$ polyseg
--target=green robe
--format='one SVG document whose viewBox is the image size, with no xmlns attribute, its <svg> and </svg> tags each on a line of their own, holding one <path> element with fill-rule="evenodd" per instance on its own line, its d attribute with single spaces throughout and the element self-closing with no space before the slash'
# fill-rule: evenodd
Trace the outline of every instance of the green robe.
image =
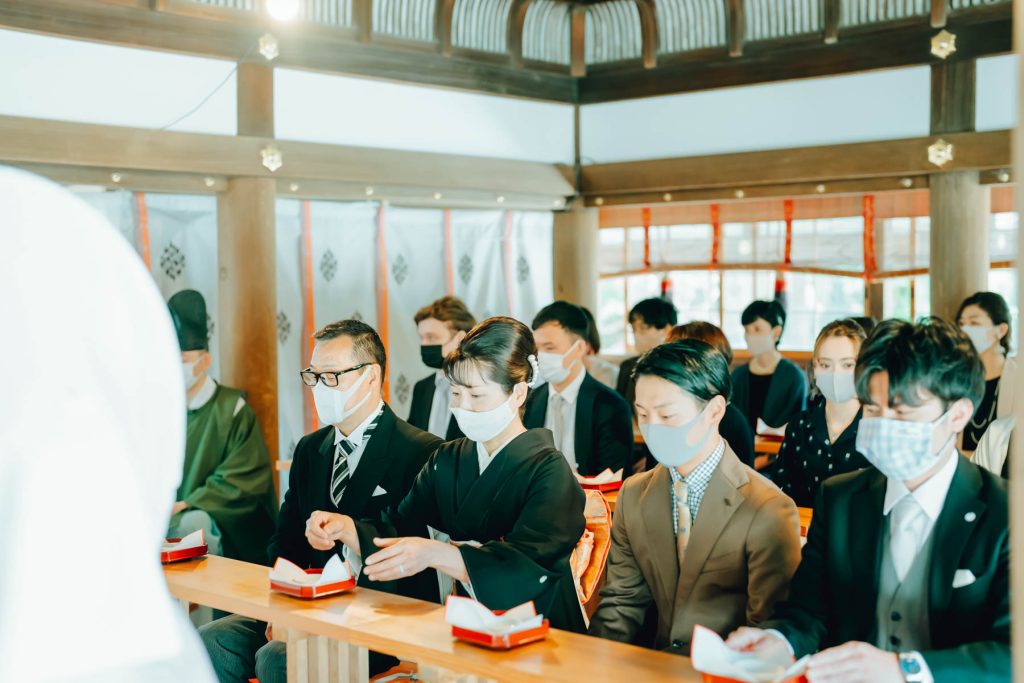
<svg viewBox="0 0 1024 683">
<path fill-rule="evenodd" d="M 177 493 L 177 499 L 209 514 L 220 528 L 224 556 L 260 564 L 268 564 L 267 545 L 275 526 L 277 504 L 269 456 L 253 410 L 247 403 L 236 409 L 243 394 L 239 390 L 218 385 L 212 398 L 197 410 L 188 410 L 186 453 L 183 478 Z M 170 520 L 172 527 L 180 518 L 180 513 Z"/>
</svg>

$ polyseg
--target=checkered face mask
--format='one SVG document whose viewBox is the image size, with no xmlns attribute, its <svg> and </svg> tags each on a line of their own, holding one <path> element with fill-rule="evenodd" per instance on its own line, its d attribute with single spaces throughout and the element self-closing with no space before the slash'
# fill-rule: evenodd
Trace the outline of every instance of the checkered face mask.
<svg viewBox="0 0 1024 683">
<path fill-rule="evenodd" d="M 919 422 L 886 418 L 863 418 L 859 424 L 856 445 L 857 450 L 874 466 L 888 478 L 900 481 L 910 481 L 922 475 L 936 463 L 938 455 L 945 452 L 954 435 L 950 434 L 949 438 L 937 452 L 932 449 L 933 435 L 949 415 L 948 411 L 933 422 Z"/>
</svg>

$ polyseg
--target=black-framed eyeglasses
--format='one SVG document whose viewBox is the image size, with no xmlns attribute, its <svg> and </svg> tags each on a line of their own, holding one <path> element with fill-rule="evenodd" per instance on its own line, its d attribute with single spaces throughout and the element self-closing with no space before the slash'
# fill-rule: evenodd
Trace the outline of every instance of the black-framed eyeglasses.
<svg viewBox="0 0 1024 683">
<path fill-rule="evenodd" d="M 321 382 L 328 387 L 338 387 L 340 376 L 356 371 L 373 364 L 374 363 L 363 363 L 341 371 L 317 373 L 308 368 L 300 372 L 303 383 L 307 386 L 312 387 L 316 386 L 317 382 Z"/>
</svg>

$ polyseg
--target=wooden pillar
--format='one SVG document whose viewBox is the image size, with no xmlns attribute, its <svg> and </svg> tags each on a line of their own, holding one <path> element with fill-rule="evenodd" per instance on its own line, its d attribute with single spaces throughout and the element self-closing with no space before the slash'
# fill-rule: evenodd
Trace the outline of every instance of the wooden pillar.
<svg viewBox="0 0 1024 683">
<path fill-rule="evenodd" d="M 987 289 L 989 200 L 987 187 L 980 185 L 978 172 L 935 173 L 929 179 L 930 215 L 930 294 L 932 314 L 952 321 L 961 300 L 975 291 Z M 931 76 L 931 133 L 936 136 L 947 133 L 973 131 L 975 122 L 975 60 L 962 60 L 932 66 Z"/>
<path fill-rule="evenodd" d="M 1011 564 L 1010 579 L 1011 613 L 1016 626 L 1011 629 L 1011 650 L 1013 661 L 1013 678 L 1016 683 L 1024 683 L 1024 628 L 1019 626 L 1024 623 L 1024 492 L 1024 438 L 1020 438 L 1024 430 L 1024 400 L 1016 400 L 1012 410 L 1017 425 L 1010 443 L 1010 536 Z M 1017 179 L 1024 177 L 1024 93 L 1024 71 L 1021 67 L 1024 50 L 1024 0 L 1014 0 L 1014 47 L 1018 57 L 1016 74 L 1017 84 L 1017 125 L 1012 137 L 1014 174 Z M 1024 278 L 1020 277 L 1020 259 L 1024 251 L 1024 231 L 1018 231 L 1018 301 L 1024 301 Z M 1019 213 L 1024 207 L 1024 183 L 1018 180 L 1015 185 L 1015 207 Z M 1017 375 L 1013 380 L 1018 387 L 1024 379 L 1024 363 L 1018 363 Z"/>
<path fill-rule="evenodd" d="M 597 258 L 599 213 L 597 209 L 585 207 L 581 199 L 577 199 L 568 210 L 554 213 L 553 237 L 554 263 L 553 269 L 555 298 L 569 301 L 588 308 L 596 315 L 598 274 Z"/>
<path fill-rule="evenodd" d="M 221 378 L 225 384 L 247 391 L 247 400 L 256 415 L 273 464 L 278 458 L 278 401 L 277 380 L 275 199 L 277 182 L 271 178 L 255 177 L 237 177 L 228 179 L 226 190 L 218 194 L 218 251 Z M 274 133 L 273 106 L 273 73 L 271 68 L 260 64 L 241 64 L 238 73 L 238 135 L 272 137 Z"/>
</svg>

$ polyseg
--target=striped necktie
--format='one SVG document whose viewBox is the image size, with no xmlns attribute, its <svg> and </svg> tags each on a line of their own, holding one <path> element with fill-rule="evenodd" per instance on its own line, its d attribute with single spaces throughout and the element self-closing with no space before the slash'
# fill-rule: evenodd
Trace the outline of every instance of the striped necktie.
<svg viewBox="0 0 1024 683">
<path fill-rule="evenodd" d="M 677 553 L 680 567 L 682 567 L 686 548 L 691 530 L 692 518 L 688 502 L 688 483 L 681 479 L 674 482 L 673 486 L 676 508 L 677 531 L 676 535 Z"/>
<path fill-rule="evenodd" d="M 351 477 L 351 471 L 349 465 L 349 458 L 358 447 L 347 438 L 343 438 L 337 443 L 334 461 L 331 483 L 331 499 L 335 506 L 340 508 L 341 501 Z M 379 412 L 364 432 L 360 445 L 365 445 L 372 436 L 380 417 Z"/>
</svg>

